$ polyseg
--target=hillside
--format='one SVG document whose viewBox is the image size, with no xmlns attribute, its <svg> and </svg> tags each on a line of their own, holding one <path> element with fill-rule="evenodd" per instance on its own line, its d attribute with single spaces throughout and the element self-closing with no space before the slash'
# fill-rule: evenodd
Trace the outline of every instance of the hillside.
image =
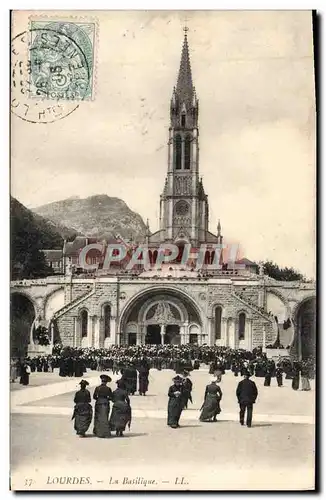
<svg viewBox="0 0 326 500">
<path fill-rule="evenodd" d="M 62 226 L 58 227 L 50 221 L 36 215 L 11 196 L 10 204 L 11 226 L 11 275 L 12 279 L 19 279 L 23 278 L 43 276 L 48 274 L 49 270 L 46 264 L 44 256 L 40 249 L 62 248 L 63 244 L 63 238 L 75 238 L 76 232 Z"/>
<path fill-rule="evenodd" d="M 146 227 L 140 215 L 132 211 L 123 200 L 105 195 L 96 195 L 83 199 L 74 197 L 40 206 L 33 209 L 35 213 L 53 222 L 55 225 L 60 224 L 72 228 L 82 235 L 101 239 L 116 235 L 118 233 L 125 238 L 133 237 L 136 241 L 144 238 Z"/>
</svg>

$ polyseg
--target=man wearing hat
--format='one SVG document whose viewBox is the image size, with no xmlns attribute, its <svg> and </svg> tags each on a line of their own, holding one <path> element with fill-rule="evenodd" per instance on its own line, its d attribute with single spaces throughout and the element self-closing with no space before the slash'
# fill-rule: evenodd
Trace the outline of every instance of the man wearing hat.
<svg viewBox="0 0 326 500">
<path fill-rule="evenodd" d="M 168 403 L 168 414 L 167 425 L 173 428 L 179 428 L 179 421 L 183 409 L 184 397 L 184 393 L 183 378 L 178 375 L 173 378 L 173 385 L 170 386 L 168 393 L 169 400 Z"/>
<path fill-rule="evenodd" d="M 74 424 L 74 428 L 76 432 L 80 437 L 84 437 L 91 423 L 93 413 L 91 404 L 91 397 L 90 392 L 85 388 L 90 384 L 85 380 L 81 380 L 79 384 L 81 387 L 81 389 L 75 393 L 74 401 L 75 405 L 72 420 L 75 420 Z"/>
<path fill-rule="evenodd" d="M 193 402 L 192 400 L 192 396 L 191 394 L 193 386 L 192 382 L 189 377 L 189 372 L 185 370 L 184 371 L 182 375 L 183 375 L 183 389 L 184 387 L 183 396 L 183 409 L 187 409 L 188 405 L 188 401 Z"/>
<path fill-rule="evenodd" d="M 109 422 L 110 400 L 112 400 L 112 390 L 107 385 L 112 379 L 108 375 L 104 374 L 100 376 L 101 381 L 101 385 L 97 386 L 95 389 L 93 397 L 96 401 L 95 405 L 94 428 L 93 432 L 97 437 L 102 438 L 107 438 L 111 436 Z"/>
<path fill-rule="evenodd" d="M 240 424 L 244 426 L 244 418 L 246 410 L 247 412 L 247 417 L 246 421 L 247 427 L 251 427 L 252 421 L 253 405 L 257 399 L 258 393 L 257 387 L 255 383 L 250 378 L 250 374 L 247 370 L 244 374 L 244 380 L 240 381 L 237 387 L 236 394 L 240 408 Z"/>
</svg>

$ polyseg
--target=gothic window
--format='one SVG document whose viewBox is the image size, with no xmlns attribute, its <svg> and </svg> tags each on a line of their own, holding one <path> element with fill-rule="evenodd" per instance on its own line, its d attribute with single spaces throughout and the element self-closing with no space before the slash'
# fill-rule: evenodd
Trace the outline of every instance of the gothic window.
<svg viewBox="0 0 326 500">
<path fill-rule="evenodd" d="M 239 340 L 244 340 L 245 336 L 245 331 L 246 317 L 245 313 L 241 313 L 239 314 L 238 329 L 238 336 Z"/>
<path fill-rule="evenodd" d="M 185 169 L 189 170 L 190 169 L 191 157 L 191 138 L 190 136 L 186 136 L 185 141 Z"/>
<path fill-rule="evenodd" d="M 87 337 L 88 335 L 88 313 L 86 310 L 82 310 L 80 315 L 81 321 L 81 331 L 82 337 Z"/>
<path fill-rule="evenodd" d="M 106 338 L 110 337 L 110 325 L 111 313 L 111 309 L 109 305 L 105 305 L 103 310 L 104 322 L 104 337 Z"/>
<path fill-rule="evenodd" d="M 177 135 L 175 139 L 175 161 L 176 169 L 179 170 L 181 169 L 182 155 L 182 143 L 181 136 Z"/>
<path fill-rule="evenodd" d="M 186 115 L 183 113 L 181 116 L 181 126 L 184 127 L 186 126 Z"/>
<path fill-rule="evenodd" d="M 221 324 L 222 312 L 222 308 L 219 306 L 215 308 L 215 317 L 214 315 L 215 323 L 215 338 L 216 340 L 220 340 L 221 338 Z"/>
<path fill-rule="evenodd" d="M 182 200 L 178 202 L 175 207 L 175 211 L 176 215 L 180 216 L 184 216 L 188 214 L 189 210 L 189 206 L 188 203 Z"/>
</svg>

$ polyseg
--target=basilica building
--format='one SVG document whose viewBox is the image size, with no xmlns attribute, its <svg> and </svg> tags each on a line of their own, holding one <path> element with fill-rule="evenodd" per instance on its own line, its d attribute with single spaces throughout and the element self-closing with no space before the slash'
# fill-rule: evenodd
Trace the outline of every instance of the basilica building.
<svg viewBox="0 0 326 500">
<path fill-rule="evenodd" d="M 251 349 L 258 346 L 266 347 L 279 344 L 303 357 L 311 355 L 315 348 L 315 284 L 304 282 L 279 282 L 266 276 L 263 269 L 246 258 L 235 260 L 230 267 L 225 248 L 218 255 L 219 268 L 211 269 L 217 250 L 223 243 L 221 224 L 216 220 L 216 233 L 209 232 L 209 203 L 200 174 L 199 149 L 199 103 L 192 77 L 187 33 L 185 33 L 178 76 L 171 96 L 167 172 L 160 200 L 160 225 L 157 231 L 152 233 L 148 226 L 145 238 L 151 264 L 155 265 L 160 245 L 166 243 L 177 245 L 179 252 L 174 261 L 147 269 L 138 266 L 129 272 L 126 266 L 128 259 L 106 271 L 101 254 L 93 257 L 98 269 L 91 273 L 78 273 L 78 254 L 89 241 L 85 238 L 76 238 L 75 242 L 65 244 L 63 251 L 49 251 L 46 255 L 56 269 L 64 269 L 64 275 L 55 274 L 45 279 L 26 280 L 11 283 L 12 302 L 20 311 L 29 310 L 29 321 L 26 336 L 30 352 L 41 351 L 33 335 L 36 325 L 44 325 L 49 331 L 52 344 L 58 341 L 73 347 L 107 347 L 114 344 L 186 344 L 190 343 L 227 346 L 234 348 Z M 204 266 L 198 270 L 190 258 L 205 244 Z M 185 249 L 190 246 L 191 250 L 187 264 L 182 259 Z"/>
</svg>

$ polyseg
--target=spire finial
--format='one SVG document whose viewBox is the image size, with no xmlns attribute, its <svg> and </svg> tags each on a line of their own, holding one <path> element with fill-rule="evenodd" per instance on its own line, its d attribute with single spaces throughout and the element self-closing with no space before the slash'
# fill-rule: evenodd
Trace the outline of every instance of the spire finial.
<svg viewBox="0 0 326 500">
<path fill-rule="evenodd" d="M 187 27 L 188 22 L 188 18 L 186 16 L 184 20 L 184 25 L 183 30 L 185 34 L 185 38 L 187 36 L 187 32 L 189 31 L 188 25 Z"/>
<path fill-rule="evenodd" d="M 217 232 L 217 236 L 220 237 L 221 237 L 221 226 L 220 219 L 218 219 Z"/>
</svg>

